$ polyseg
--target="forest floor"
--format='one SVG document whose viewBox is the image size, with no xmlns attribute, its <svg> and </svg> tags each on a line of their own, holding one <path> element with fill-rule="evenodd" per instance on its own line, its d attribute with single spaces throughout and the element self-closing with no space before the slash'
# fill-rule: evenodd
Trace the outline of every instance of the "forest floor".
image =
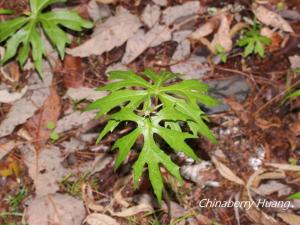
<svg viewBox="0 0 300 225">
<path fill-rule="evenodd" d="M 284 99 L 290 92 L 300 88 L 300 0 L 239 1 L 135 0 L 75 0 L 52 7 L 68 7 L 77 10 L 81 16 L 95 22 L 95 28 L 80 34 L 70 32 L 73 41 L 64 59 L 60 60 L 51 47 L 47 47 L 50 65 L 44 60 L 44 81 L 40 80 L 29 60 L 22 71 L 16 59 L 0 67 L 0 225 L 64 225 L 161 224 L 216 225 L 281 224 L 300 225 L 300 200 L 287 198 L 300 190 L 300 98 Z M 110 133 L 97 145 L 96 139 L 107 120 L 103 117 L 95 119 L 96 112 L 82 112 L 89 103 L 104 96 L 102 92 L 98 92 L 94 89 L 107 83 L 107 72 L 114 70 L 132 70 L 140 75 L 147 67 L 157 71 L 166 70 L 182 74 L 182 79 L 198 79 L 208 84 L 211 88 L 210 94 L 221 100 L 222 105 L 205 110 L 210 121 L 208 125 L 219 141 L 216 145 L 201 137 L 188 143 L 202 161 L 196 162 L 180 154 L 170 153 L 179 166 L 184 182 L 181 186 L 175 178 L 162 169 L 165 185 L 163 203 L 159 207 L 146 173 L 140 182 L 138 189 L 134 191 L 131 167 L 138 156 L 139 144 L 135 145 L 127 159 L 117 171 L 113 170 L 117 151 L 111 151 L 114 141 L 132 128 L 130 124 L 124 124 L 115 132 Z M 236 45 L 244 29 L 253 25 L 255 16 L 260 28 L 260 33 L 270 39 L 272 44 L 264 46 L 264 57 L 254 54 L 244 55 L 244 49 Z M 31 9 L 27 0 L 0 1 L 0 8 L 14 10 L 14 15 L 0 15 L 1 21 L 13 18 Z M 204 199 L 221 201 L 254 202 L 253 207 L 204 207 L 198 206 Z M 256 205 L 261 201 L 276 202 L 271 206 Z M 213 45 L 219 41 L 223 47 L 218 52 Z M 279 201 L 289 203 L 284 206 L 274 204 Z"/>
</svg>

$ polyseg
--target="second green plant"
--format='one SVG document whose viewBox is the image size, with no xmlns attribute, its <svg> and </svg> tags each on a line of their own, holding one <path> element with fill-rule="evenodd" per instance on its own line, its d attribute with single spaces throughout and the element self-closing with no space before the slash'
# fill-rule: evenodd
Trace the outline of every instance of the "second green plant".
<svg viewBox="0 0 300 225">
<path fill-rule="evenodd" d="M 6 42 L 5 54 L 1 64 L 3 64 L 12 58 L 17 54 L 17 58 L 21 66 L 23 66 L 29 56 L 31 48 L 31 55 L 36 69 L 42 76 L 42 60 L 45 55 L 46 57 L 45 47 L 42 38 L 42 32 L 44 32 L 52 44 L 57 50 L 61 58 L 64 59 L 65 49 L 65 45 L 70 44 L 70 40 L 62 27 L 76 31 L 82 31 L 83 28 L 92 28 L 94 24 L 83 19 L 74 11 L 67 10 L 47 11 L 47 8 L 54 3 L 63 3 L 68 0 L 29 0 L 31 11 L 17 18 L 5 21 L 0 23 L 0 43 Z"/>
</svg>

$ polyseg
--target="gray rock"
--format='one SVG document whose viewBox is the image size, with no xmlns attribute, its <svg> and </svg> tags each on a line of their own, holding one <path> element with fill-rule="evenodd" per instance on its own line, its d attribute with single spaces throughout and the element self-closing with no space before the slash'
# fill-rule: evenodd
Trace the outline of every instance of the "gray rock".
<svg viewBox="0 0 300 225">
<path fill-rule="evenodd" d="M 226 79 L 210 81 L 206 83 L 210 86 L 210 95 L 222 101 L 225 98 L 230 97 L 234 97 L 238 102 L 242 102 L 245 101 L 251 88 L 244 78 L 240 76 L 233 76 Z M 209 108 L 205 108 L 204 110 L 207 114 L 211 114 L 220 113 L 229 110 L 229 106 L 227 104 L 223 103 L 215 107 Z"/>
</svg>

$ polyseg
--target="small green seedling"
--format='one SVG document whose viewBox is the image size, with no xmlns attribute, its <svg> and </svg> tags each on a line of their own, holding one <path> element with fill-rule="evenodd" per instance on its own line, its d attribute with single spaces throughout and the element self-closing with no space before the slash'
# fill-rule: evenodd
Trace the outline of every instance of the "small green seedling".
<svg viewBox="0 0 300 225">
<path fill-rule="evenodd" d="M 287 98 L 290 99 L 297 97 L 300 97 L 300 89 L 298 90 L 297 90 L 288 95 Z"/>
<path fill-rule="evenodd" d="M 247 29 L 239 40 L 238 39 L 237 45 L 244 48 L 244 57 L 254 54 L 258 55 L 262 58 L 264 58 L 265 54 L 265 46 L 267 46 L 271 44 L 271 40 L 267 37 L 260 34 L 260 28 L 259 23 L 258 25 L 255 19 L 253 25 L 250 29 Z"/>
<path fill-rule="evenodd" d="M 53 142 L 58 140 L 59 138 L 59 134 L 53 130 L 57 127 L 56 126 L 54 122 L 51 121 L 47 123 L 47 128 L 51 131 L 50 136 L 50 138 Z"/>
<path fill-rule="evenodd" d="M 10 15 L 15 13 L 15 11 L 7 9 L 0 9 L 0 15 Z"/>
<path fill-rule="evenodd" d="M 188 139 L 193 139 L 198 138 L 198 135 L 202 135 L 214 143 L 216 143 L 216 139 L 206 124 L 208 119 L 199 106 L 199 103 L 208 107 L 219 105 L 218 101 L 208 95 L 208 85 L 204 84 L 197 80 L 184 80 L 178 83 L 171 83 L 178 78 L 178 74 L 174 74 L 168 71 L 164 71 L 158 74 L 151 70 L 145 70 L 144 75 L 149 81 L 131 71 L 115 71 L 109 73 L 109 80 L 116 80 L 103 87 L 98 88 L 99 91 L 109 91 L 108 95 L 92 103 L 86 110 L 99 110 L 98 117 L 105 115 L 108 117 L 108 122 L 104 129 L 101 131 L 97 141 L 98 144 L 106 134 L 115 130 L 120 123 L 125 122 L 132 122 L 136 125 L 131 132 L 118 139 L 114 144 L 112 149 L 119 149 L 115 165 L 116 170 L 127 157 L 137 139 L 142 135 L 144 143 L 138 158 L 133 167 L 134 187 L 138 187 L 139 180 L 143 172 L 144 168 L 147 164 L 150 181 L 159 202 L 161 202 L 163 187 L 163 180 L 160 170 L 160 166 L 164 166 L 169 172 L 181 182 L 183 181 L 180 175 L 179 168 L 163 150 L 157 140 L 158 135 L 176 152 L 181 152 L 197 161 L 199 159 L 191 148 L 185 141 Z M 187 132 L 182 130 L 182 123 L 184 128 L 188 128 Z M 118 111 L 110 112 L 113 108 Z"/>
<path fill-rule="evenodd" d="M 289 196 L 288 199 L 300 199 L 300 192 L 296 192 L 298 193 L 295 193 Z"/>
<path fill-rule="evenodd" d="M 28 193 L 26 186 L 23 186 L 18 192 L 17 194 L 13 196 L 9 196 L 9 199 L 8 197 L 7 201 L 9 204 L 11 213 L 12 212 L 17 212 L 19 208 L 19 207 L 22 202 L 26 197 Z"/>
<path fill-rule="evenodd" d="M 222 45 L 218 44 L 215 46 L 215 51 L 216 53 L 220 58 L 223 63 L 226 63 L 227 61 L 227 55 L 225 51 L 225 50 Z"/>
<path fill-rule="evenodd" d="M 74 11 L 66 10 L 46 11 L 49 7 L 51 5 L 55 3 L 62 3 L 68 0 L 29 0 L 30 4 L 31 12 L 29 12 L 20 17 L 6 21 L 0 23 L 0 43 L 6 42 L 6 48 L 4 56 L 1 62 L 3 64 L 12 58 L 17 54 L 17 58 L 22 68 L 29 56 L 30 50 L 31 48 L 31 55 L 36 69 L 42 77 L 42 60 L 46 55 L 44 43 L 42 36 L 43 31 L 49 40 L 59 53 L 62 60 L 65 54 L 65 46 L 71 42 L 62 27 L 76 31 L 81 31 L 85 28 L 92 28 L 94 24 L 83 19 Z"/>
</svg>

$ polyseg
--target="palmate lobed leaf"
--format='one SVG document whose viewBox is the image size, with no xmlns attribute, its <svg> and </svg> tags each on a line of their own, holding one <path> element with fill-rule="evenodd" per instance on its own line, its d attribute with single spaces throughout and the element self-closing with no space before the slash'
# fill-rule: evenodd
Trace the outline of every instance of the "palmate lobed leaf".
<svg viewBox="0 0 300 225">
<path fill-rule="evenodd" d="M 14 19 L 6 21 L 0 23 L 0 42 L 6 42 L 6 49 L 4 57 L 1 63 L 4 64 L 18 53 L 17 58 L 22 68 L 29 55 L 31 48 L 31 55 L 36 69 L 41 76 L 42 74 L 42 60 L 45 55 L 45 49 L 41 33 L 44 31 L 51 43 L 58 51 L 61 58 L 64 58 L 66 44 L 70 44 L 70 41 L 66 34 L 60 27 L 64 27 L 76 31 L 81 31 L 85 28 L 92 28 L 93 24 L 90 22 L 83 19 L 74 11 L 63 10 L 43 13 L 43 10 L 52 4 L 66 2 L 66 0 L 30 0 L 31 11 L 28 16 L 24 16 Z"/>
<path fill-rule="evenodd" d="M 144 166 L 148 167 L 149 178 L 159 202 L 161 201 L 163 185 L 163 179 L 160 172 L 160 166 L 164 166 L 170 173 L 179 180 L 181 180 L 179 168 L 161 148 L 154 138 L 158 135 L 176 152 L 182 152 L 189 157 L 197 160 L 197 156 L 192 149 L 186 142 L 187 139 L 197 138 L 199 134 L 204 136 L 213 142 L 217 140 L 204 122 L 208 120 L 198 104 L 209 106 L 214 106 L 219 102 L 207 95 L 209 86 L 197 80 L 187 80 L 172 84 L 167 83 L 179 77 L 177 75 L 169 72 L 162 72 L 158 74 L 149 69 L 144 72 L 145 78 L 149 78 L 149 81 L 131 71 L 115 71 L 109 73 L 109 79 L 115 81 L 97 89 L 100 91 L 110 91 L 109 95 L 97 100 L 90 105 L 86 110 L 99 110 L 98 116 L 108 115 L 108 123 L 100 133 L 96 143 L 99 143 L 103 137 L 114 130 L 122 122 L 133 122 L 137 125 L 131 132 L 120 138 L 113 144 L 113 149 L 118 149 L 118 153 L 114 168 L 118 168 L 126 158 L 138 138 L 143 137 L 144 143 L 139 156 L 133 167 L 135 188 L 137 187 L 139 179 L 143 172 Z M 183 132 L 180 125 L 182 122 L 190 128 L 190 132 Z M 113 113 L 110 113 L 112 109 L 117 110 Z"/>
</svg>

